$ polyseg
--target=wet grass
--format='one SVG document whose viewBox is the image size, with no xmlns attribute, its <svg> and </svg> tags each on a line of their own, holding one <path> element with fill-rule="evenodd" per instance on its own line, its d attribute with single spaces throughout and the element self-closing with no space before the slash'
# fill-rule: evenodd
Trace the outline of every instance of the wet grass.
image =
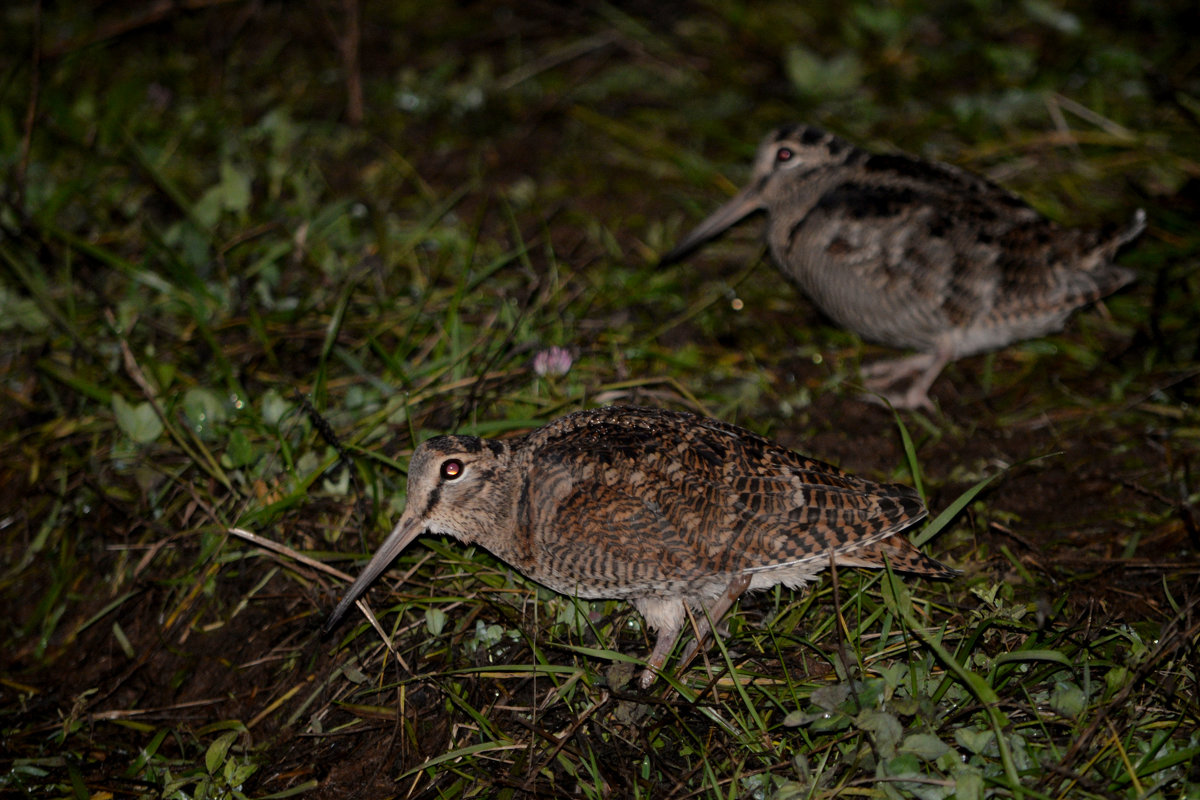
<svg viewBox="0 0 1200 800">
<path fill-rule="evenodd" d="M 1200 254 L 1200 90 L 1189 8 L 980 3 L 931 11 L 906 4 L 797 9 L 791 3 L 560 7 L 364 4 L 357 42 L 347 4 L 227 4 L 166 12 L 20 5 L 3 10 L 0 75 L 0 366 L 4 377 L 0 469 L 4 659 L 0 667 L 0 785 L 13 796 L 48 797 L 984 797 L 1185 798 L 1200 792 L 1200 693 L 1196 675 L 1200 571 L 1197 493 Z M 317 632 L 348 578 L 404 507 L 404 470 L 415 443 L 438 432 L 515 435 L 573 409 L 619 401 L 694 409 L 744 425 L 860 474 L 921 486 L 938 523 L 913 537 L 965 575 L 939 584 L 840 569 L 806 590 L 746 597 L 729 617 L 730 635 L 688 670 L 642 693 L 632 680 L 650 645 L 639 616 L 622 603 L 582 602 L 539 589 L 484 552 L 427 536 L 402 556 L 369 597 L 379 629 L 356 615 L 326 641 Z M 857 366 L 884 352 L 826 324 L 764 261 L 753 221 L 683 265 L 656 266 L 675 238 L 734 191 L 764 130 L 795 118 L 824 125 L 862 144 L 947 160 L 994 177 L 1067 224 L 1120 220 L 1144 206 L 1151 229 L 1123 258 L 1140 282 L 1054 336 L 952 366 L 933 389 L 941 413 L 894 415 L 857 399 Z M 572 356 L 566 374 L 538 374 L 537 356 L 557 346 Z M 354 118 L 353 75 L 361 79 L 363 121 Z"/>
</svg>

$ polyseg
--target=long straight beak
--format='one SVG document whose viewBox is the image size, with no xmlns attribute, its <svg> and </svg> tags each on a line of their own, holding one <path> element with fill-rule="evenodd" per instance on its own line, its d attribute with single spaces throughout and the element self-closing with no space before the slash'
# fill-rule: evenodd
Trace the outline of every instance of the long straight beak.
<svg viewBox="0 0 1200 800">
<path fill-rule="evenodd" d="M 667 264 L 680 260 L 700 245 L 716 236 L 754 212 L 764 208 L 760 186 L 752 185 L 742 190 L 704 220 L 690 232 L 669 252 L 660 260 L 660 264 Z"/>
<path fill-rule="evenodd" d="M 323 626 L 322 635 L 326 635 L 335 628 L 345 614 L 358 598 L 363 595 L 372 582 L 384 572 L 390 564 L 422 531 L 423 527 L 417 517 L 406 512 L 345 595 Z"/>
</svg>

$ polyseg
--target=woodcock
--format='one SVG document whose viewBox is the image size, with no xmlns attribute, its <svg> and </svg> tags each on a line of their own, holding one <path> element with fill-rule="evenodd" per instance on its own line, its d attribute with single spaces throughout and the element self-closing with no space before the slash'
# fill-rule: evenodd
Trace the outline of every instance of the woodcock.
<svg viewBox="0 0 1200 800">
<path fill-rule="evenodd" d="M 758 149 L 750 184 L 691 231 L 662 261 L 673 262 L 757 210 L 767 211 L 766 241 L 777 266 L 834 322 L 880 344 L 918 351 L 910 357 L 878 362 L 863 371 L 865 385 L 901 408 L 932 407 L 927 392 L 948 362 L 1058 330 L 1073 311 L 1132 282 L 1135 273 L 1111 263 L 1117 249 L 1141 234 L 1146 222 L 1141 210 L 1126 227 L 1064 228 L 1047 219 L 1017 197 L 989 181 L 958 168 L 902 155 L 874 155 L 816 128 L 792 124 L 768 134 Z"/>
<path fill-rule="evenodd" d="M 523 574 L 557 592 L 587 599 L 629 600 L 658 635 L 641 682 L 648 688 L 670 653 L 691 610 L 698 634 L 680 660 L 684 666 L 715 623 L 743 592 L 783 584 L 799 588 L 828 565 L 883 568 L 885 556 L 893 568 L 932 577 L 948 577 L 956 573 L 924 555 L 898 533 L 927 516 L 920 497 L 906 485 L 876 484 L 796 453 L 742 428 L 687 413 L 616 405 L 572 413 L 515 440 L 490 440 L 467 436 L 437 436 L 418 446 L 410 462 L 406 511 L 325 624 L 327 633 L 408 544 L 423 532 L 448 535 L 485 548 Z"/>
</svg>

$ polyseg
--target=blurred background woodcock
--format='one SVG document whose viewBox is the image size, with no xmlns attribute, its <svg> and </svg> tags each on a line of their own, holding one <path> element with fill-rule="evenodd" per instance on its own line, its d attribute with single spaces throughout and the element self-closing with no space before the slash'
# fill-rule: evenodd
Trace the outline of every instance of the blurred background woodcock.
<svg viewBox="0 0 1200 800">
<path fill-rule="evenodd" d="M 940 372 L 951 361 L 1057 331 L 1073 311 L 1132 282 L 1135 273 L 1112 263 L 1116 250 L 1140 234 L 1146 221 L 1140 209 L 1128 225 L 1097 228 L 1065 228 L 1045 218 L 1019 198 L 987 180 L 956 167 L 897 154 L 874 155 L 817 128 L 791 124 L 768 134 L 758 149 L 750 184 L 686 235 L 662 262 L 673 262 L 757 210 L 767 211 L 767 244 L 779 268 L 834 322 L 874 342 L 918 351 L 909 357 L 880 362 L 863 369 L 864 384 L 901 408 L 932 407 L 927 393 Z"/>
<path fill-rule="evenodd" d="M 588 599 L 628 599 L 658 634 L 641 685 L 648 688 L 670 653 L 691 611 L 697 636 L 680 659 L 685 666 L 714 624 L 743 592 L 782 584 L 799 587 L 829 565 L 882 568 L 885 557 L 895 569 L 935 577 L 948 577 L 956 573 L 924 555 L 899 533 L 927 516 L 922 501 L 909 486 L 873 483 L 799 454 L 733 425 L 687 413 L 618 405 L 568 414 L 518 439 L 490 440 L 467 436 L 440 436 L 421 443 L 410 460 L 406 511 L 325 624 L 328 632 L 400 552 L 422 532 L 445 534 L 484 547 L 528 577 L 560 593 Z"/>
</svg>

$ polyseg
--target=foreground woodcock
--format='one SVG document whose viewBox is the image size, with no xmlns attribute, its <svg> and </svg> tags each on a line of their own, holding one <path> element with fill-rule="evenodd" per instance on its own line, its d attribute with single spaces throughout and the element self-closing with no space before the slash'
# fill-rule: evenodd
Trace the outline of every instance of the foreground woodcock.
<svg viewBox="0 0 1200 800">
<path fill-rule="evenodd" d="M 778 267 L 834 322 L 880 344 L 918 351 L 913 356 L 877 363 L 864 370 L 865 385 L 901 408 L 932 407 L 927 392 L 948 362 L 1058 330 L 1073 311 L 1132 282 L 1135 273 L 1111 263 L 1117 250 L 1143 232 L 1146 217 L 1140 209 L 1127 227 L 1064 228 L 1045 218 L 1019 198 L 987 180 L 952 166 L 904 156 L 871 154 L 817 128 L 793 124 L 770 133 L 758 149 L 750 184 L 691 231 L 662 261 L 672 263 L 757 210 L 767 211 L 767 244 Z"/>
<path fill-rule="evenodd" d="M 742 428 L 687 413 L 616 405 L 567 415 L 518 439 L 490 440 L 467 436 L 439 436 L 420 444 L 410 461 L 406 512 L 326 622 L 327 633 L 408 544 L 423 532 L 446 534 L 484 547 L 528 577 L 560 593 L 588 599 L 623 599 L 631 602 L 658 636 L 641 681 L 647 688 L 668 657 L 692 610 L 699 643 L 742 592 L 783 584 L 798 588 L 829 565 L 881 568 L 885 559 L 897 570 L 945 578 L 956 573 L 926 556 L 898 534 L 927 515 L 917 492 L 905 486 L 873 483 L 796 453 Z M 685 666 L 698 645 L 692 642 L 680 661 Z"/>
</svg>

